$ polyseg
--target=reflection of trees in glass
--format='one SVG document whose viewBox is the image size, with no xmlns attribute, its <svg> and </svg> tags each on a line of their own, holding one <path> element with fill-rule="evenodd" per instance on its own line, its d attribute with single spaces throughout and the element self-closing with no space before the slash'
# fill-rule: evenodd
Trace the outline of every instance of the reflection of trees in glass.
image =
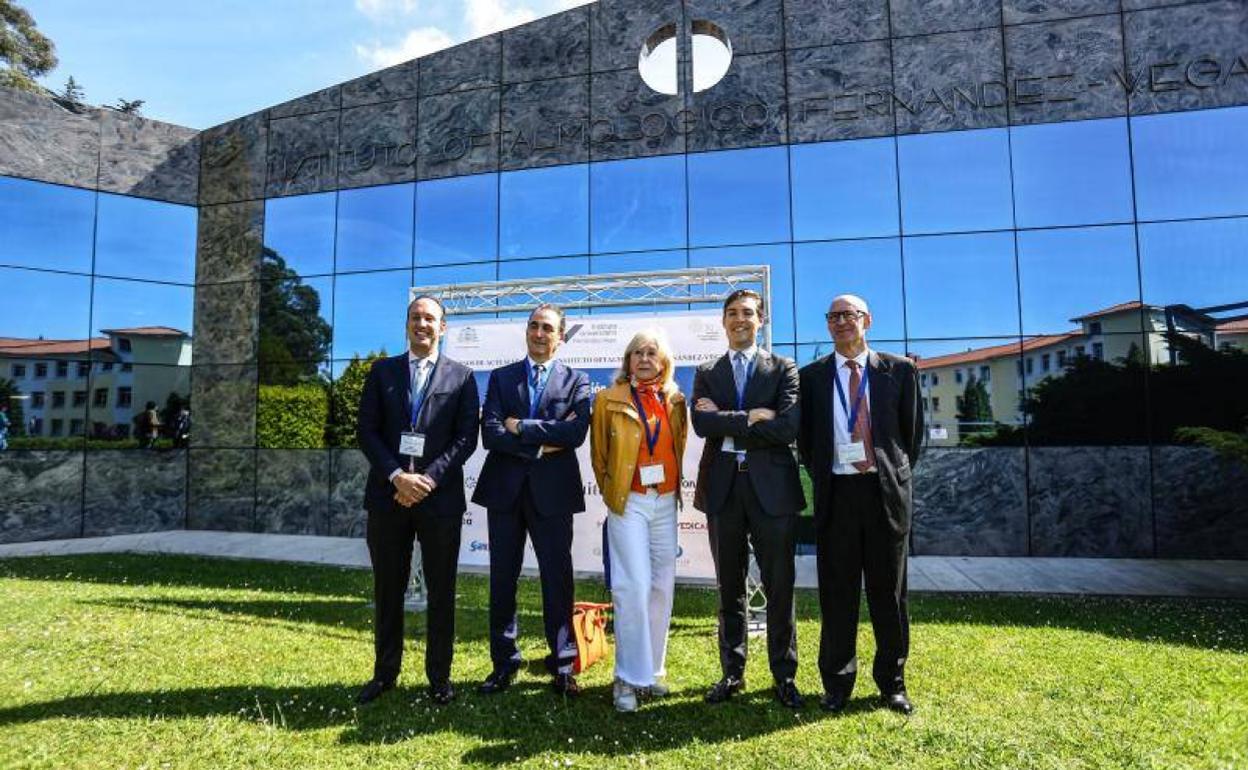
<svg viewBox="0 0 1248 770">
<path fill-rule="evenodd" d="M 262 448 L 322 448 L 326 446 L 329 391 L 323 383 L 305 383 L 293 385 L 263 385 L 259 386 L 257 417 L 257 445 Z"/>
<path fill-rule="evenodd" d="M 333 447 L 357 447 L 356 429 L 358 418 L 358 407 L 367 373 L 375 361 L 386 356 L 384 349 L 381 353 L 370 353 L 363 358 L 355 356 L 334 383 L 331 395 L 331 421 L 329 431 L 329 445 Z"/>
<path fill-rule="evenodd" d="M 6 378 L 0 378 L 0 404 L 7 404 L 9 421 L 8 434 L 10 438 L 23 436 L 26 434 L 24 412 L 22 406 L 22 401 L 18 398 L 21 394 L 20 389 L 14 381 Z"/>
<path fill-rule="evenodd" d="M 318 366 L 328 355 L 331 339 L 331 326 L 321 315 L 321 297 L 314 287 L 305 284 L 276 251 L 265 247 L 261 269 L 259 353 L 262 361 L 273 365 L 265 368 L 266 375 L 265 384 L 288 385 L 319 379 Z"/>
<path fill-rule="evenodd" d="M 992 431 L 993 418 L 989 394 L 983 381 L 971 375 L 968 379 L 962 395 L 958 398 L 956 419 L 958 420 L 959 433 L 962 443 L 971 436 Z"/>
</svg>

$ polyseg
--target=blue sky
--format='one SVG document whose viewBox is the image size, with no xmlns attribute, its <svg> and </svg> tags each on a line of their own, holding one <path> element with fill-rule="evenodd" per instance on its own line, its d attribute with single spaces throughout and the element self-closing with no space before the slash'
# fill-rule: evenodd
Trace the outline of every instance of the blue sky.
<svg viewBox="0 0 1248 770">
<path fill-rule="evenodd" d="M 113 103 L 120 98 L 146 100 L 142 112 L 148 117 L 201 129 L 405 60 L 582 4 L 584 0 L 214 0 L 190 3 L 149 0 L 19 0 L 34 17 L 39 29 L 54 41 L 60 65 L 40 82 L 58 91 L 71 74 L 85 90 L 88 103 Z"/>
</svg>

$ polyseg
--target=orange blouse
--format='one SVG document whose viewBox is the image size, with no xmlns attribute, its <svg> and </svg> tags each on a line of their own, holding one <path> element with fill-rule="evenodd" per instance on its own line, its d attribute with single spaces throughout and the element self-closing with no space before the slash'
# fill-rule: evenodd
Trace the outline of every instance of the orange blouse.
<svg viewBox="0 0 1248 770">
<path fill-rule="evenodd" d="M 657 421 L 659 435 L 652 455 L 649 450 L 644 427 L 638 446 L 637 466 L 633 476 L 631 487 L 632 491 L 643 494 L 649 489 L 641 484 L 640 468 L 644 465 L 662 464 L 664 468 L 664 482 L 653 488 L 661 495 L 677 491 L 679 475 L 678 459 L 674 450 L 674 439 L 666 409 L 653 410 L 649 404 L 645 404 L 647 408 L 646 420 L 649 424 L 648 429 L 653 433 Z M 658 414 L 650 414 L 651 410 Z"/>
</svg>

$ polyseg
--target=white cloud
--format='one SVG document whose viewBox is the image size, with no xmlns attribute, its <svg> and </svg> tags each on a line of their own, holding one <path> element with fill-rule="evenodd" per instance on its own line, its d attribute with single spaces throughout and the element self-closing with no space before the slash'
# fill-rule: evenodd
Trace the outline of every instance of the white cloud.
<svg viewBox="0 0 1248 770">
<path fill-rule="evenodd" d="M 396 46 L 386 46 L 377 42 L 368 45 L 356 44 L 355 49 L 356 55 L 365 62 L 376 68 L 383 68 L 425 55 L 450 46 L 455 42 L 447 32 L 437 27 L 420 27 L 409 31 Z"/>
<path fill-rule="evenodd" d="M 418 0 L 355 0 L 355 8 L 360 12 L 373 21 L 382 21 L 393 18 L 397 15 L 408 15 L 417 10 Z"/>
<path fill-rule="evenodd" d="M 527 5 L 512 3 L 507 0 L 465 0 L 465 20 L 469 37 L 475 38 L 520 25 L 538 18 L 538 13 Z"/>
</svg>

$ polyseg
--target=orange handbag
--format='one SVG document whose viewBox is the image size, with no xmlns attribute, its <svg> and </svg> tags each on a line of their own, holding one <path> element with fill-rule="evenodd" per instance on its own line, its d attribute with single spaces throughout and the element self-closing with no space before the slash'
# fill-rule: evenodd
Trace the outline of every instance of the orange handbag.
<svg viewBox="0 0 1248 770">
<path fill-rule="evenodd" d="M 607 614 L 612 605 L 608 603 L 575 602 L 573 612 L 572 623 L 576 637 L 577 655 L 574 665 L 574 673 L 581 673 L 606 655 L 608 649 L 606 629 Z"/>
</svg>

